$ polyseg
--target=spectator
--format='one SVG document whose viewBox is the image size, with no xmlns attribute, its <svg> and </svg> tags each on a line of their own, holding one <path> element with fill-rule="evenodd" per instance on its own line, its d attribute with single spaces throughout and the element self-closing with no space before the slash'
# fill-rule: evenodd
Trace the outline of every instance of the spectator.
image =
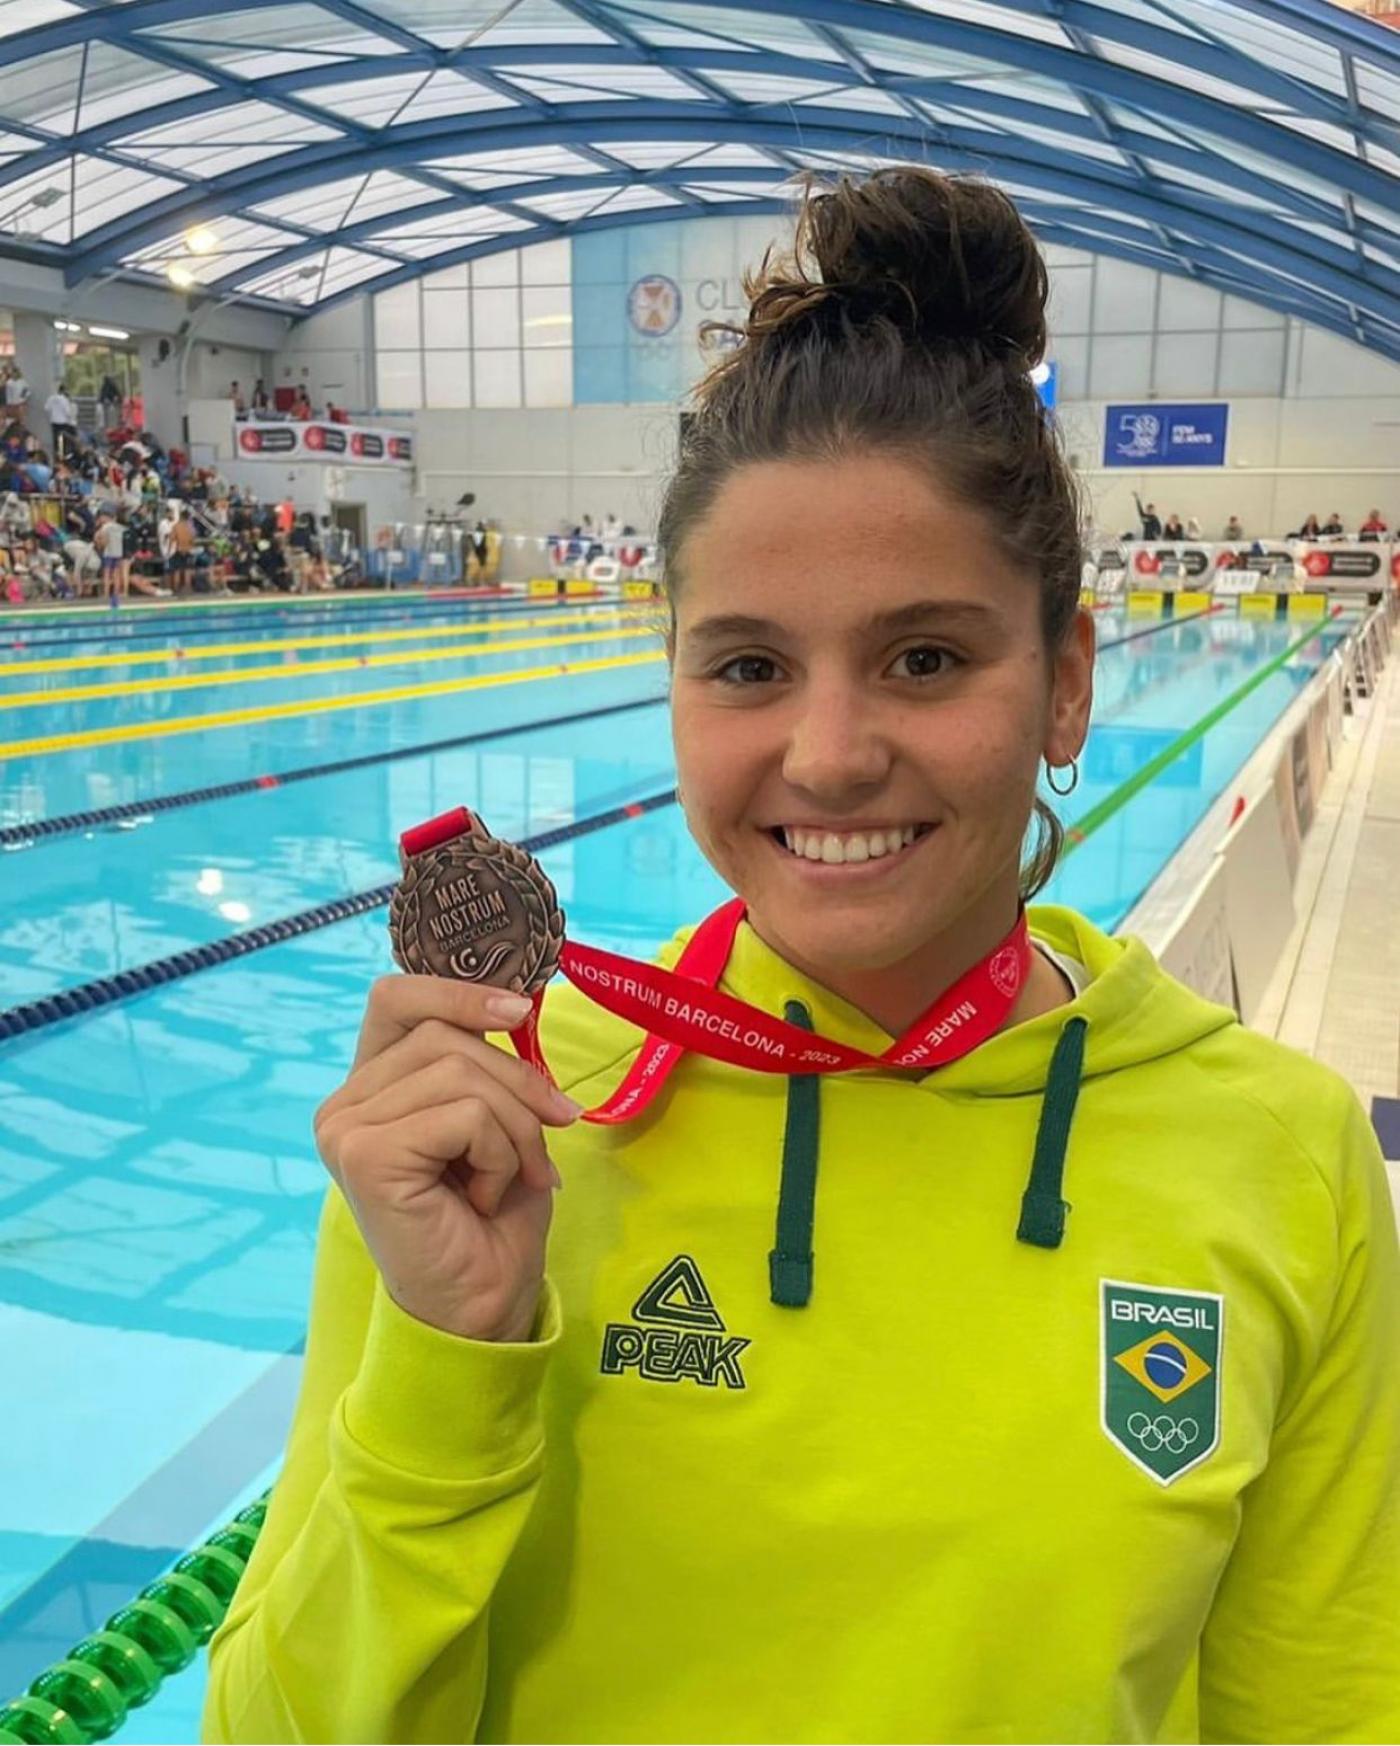
<svg viewBox="0 0 1400 1746">
<path fill-rule="evenodd" d="M 1324 537 L 1338 537 L 1343 536 L 1345 531 L 1343 523 L 1338 512 L 1333 511 L 1320 531 Z"/>
<path fill-rule="evenodd" d="M 1162 537 L 1168 542 L 1179 542 L 1184 540 L 1186 536 L 1184 527 L 1177 512 L 1172 512 L 1167 518 L 1162 530 Z"/>
<path fill-rule="evenodd" d="M 1186 539 L 1191 540 L 1200 540 L 1202 536 L 1202 525 L 1196 516 L 1192 515 L 1187 518 L 1185 525 Z"/>
<path fill-rule="evenodd" d="M 69 568 L 71 584 L 74 592 L 81 597 L 98 591 L 100 562 L 91 542 L 81 537 L 70 537 L 63 543 L 62 556 Z"/>
<path fill-rule="evenodd" d="M 53 452 L 59 459 L 66 459 L 71 449 L 76 447 L 77 435 L 76 413 L 73 403 L 60 384 L 46 400 L 45 409 L 51 425 L 53 440 Z"/>
<path fill-rule="evenodd" d="M 255 384 L 252 396 L 252 409 L 255 415 L 265 415 L 269 408 L 269 397 L 268 392 L 262 379 L 258 379 Z"/>
<path fill-rule="evenodd" d="M 312 519 L 308 513 L 298 516 L 287 538 L 287 555 L 292 591 L 299 594 L 307 591 L 314 539 Z"/>
<path fill-rule="evenodd" d="M 1309 514 L 1300 528 L 1287 538 L 1308 541 L 1317 540 L 1321 531 L 1316 514 Z"/>
<path fill-rule="evenodd" d="M 105 432 L 120 421 L 121 407 L 124 396 L 121 387 L 110 373 L 103 376 L 98 395 L 102 428 Z"/>
<path fill-rule="evenodd" d="M 170 535 L 170 548 L 169 571 L 171 587 L 176 596 L 186 593 L 191 587 L 196 542 L 194 528 L 188 507 L 182 504 Z"/>
<path fill-rule="evenodd" d="M 125 531 L 119 518 L 110 511 L 103 511 L 98 518 L 96 544 L 101 555 L 103 588 L 109 599 L 122 597 L 128 592 L 128 575 L 125 544 Z"/>
<path fill-rule="evenodd" d="M 313 417 L 312 407 L 305 388 L 301 387 L 297 389 L 297 394 L 289 413 L 290 419 L 298 421 L 308 421 Z"/>
<path fill-rule="evenodd" d="M 236 417 L 244 417 L 247 411 L 246 402 L 238 381 L 234 380 L 230 385 L 229 396 L 233 403 Z"/>
<path fill-rule="evenodd" d="M 29 385 L 17 366 L 11 365 L 5 379 L 3 389 L 5 406 L 11 418 L 22 421 L 24 408 L 30 396 Z"/>
<path fill-rule="evenodd" d="M 1144 541 L 1155 541 L 1162 537 L 1162 523 L 1152 502 L 1144 506 L 1138 494 L 1134 491 L 1133 495 L 1138 512 L 1142 530 L 1141 536 Z"/>
<path fill-rule="evenodd" d="M 177 518 L 176 505 L 168 500 L 162 507 L 156 526 L 157 551 L 164 571 L 168 576 L 173 554 L 173 542 L 172 538 Z"/>
<path fill-rule="evenodd" d="M 1232 513 L 1225 526 L 1222 537 L 1229 542 L 1240 542 L 1246 537 L 1241 520 L 1237 514 Z"/>
<path fill-rule="evenodd" d="M 1372 541 L 1377 540 L 1388 532 L 1388 524 L 1382 519 L 1378 509 L 1372 508 L 1369 513 L 1359 532 L 1359 538 L 1364 541 Z"/>
</svg>

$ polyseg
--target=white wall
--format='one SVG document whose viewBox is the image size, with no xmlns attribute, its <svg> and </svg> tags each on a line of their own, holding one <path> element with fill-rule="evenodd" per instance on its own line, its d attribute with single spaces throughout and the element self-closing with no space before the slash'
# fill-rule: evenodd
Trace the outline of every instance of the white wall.
<svg viewBox="0 0 1400 1746">
<path fill-rule="evenodd" d="M 1356 524 L 1374 506 L 1400 524 L 1400 367 L 1339 337 L 1209 287 L 1114 259 L 1050 246 L 1050 355 L 1059 363 L 1060 416 L 1097 526 L 1113 533 L 1135 525 L 1134 488 L 1165 511 L 1197 516 L 1209 532 L 1237 512 L 1252 533 L 1285 534 L 1311 512 Z M 523 532 L 544 532 L 562 520 L 613 511 L 640 528 L 651 529 L 677 417 L 674 406 L 421 411 L 419 508 L 447 508 L 464 489 L 476 491 L 480 510 Z M 1102 466 L 1105 405 L 1155 399 L 1229 402 L 1230 434 L 1225 468 L 1157 469 L 1138 474 Z M 692 295 L 690 314 L 733 312 L 743 268 L 757 260 L 768 240 L 785 240 L 782 220 L 702 220 L 709 304 Z M 345 356 L 357 335 L 374 378 L 367 298 L 296 330 L 296 367 Z M 401 348 L 424 344 L 424 373 L 445 397 L 470 377 L 465 367 L 447 371 L 417 312 L 401 332 L 391 327 L 396 304 L 385 303 L 377 341 Z M 481 338 L 475 319 L 462 347 Z M 716 285 L 726 292 L 714 311 Z"/>
<path fill-rule="evenodd" d="M 305 386 L 314 407 L 321 409 L 330 401 L 353 412 L 364 412 L 373 406 L 371 309 L 368 298 L 356 298 L 294 326 L 273 360 L 267 384 L 270 393 L 275 387 Z"/>
<path fill-rule="evenodd" d="M 450 508 L 465 490 L 477 494 L 471 514 L 499 519 L 507 529 L 542 534 L 588 513 L 597 520 L 611 513 L 646 533 L 654 528 L 660 485 L 673 453 L 678 424 L 677 411 L 664 405 L 508 411 L 424 412 L 417 415 L 419 466 L 418 510 Z"/>
</svg>

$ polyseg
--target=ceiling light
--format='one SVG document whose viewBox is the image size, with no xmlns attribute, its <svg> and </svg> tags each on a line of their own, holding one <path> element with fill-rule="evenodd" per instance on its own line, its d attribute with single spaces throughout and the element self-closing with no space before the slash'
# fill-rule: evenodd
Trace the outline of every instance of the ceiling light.
<svg viewBox="0 0 1400 1746">
<path fill-rule="evenodd" d="M 212 228 L 199 224 L 185 233 L 184 242 L 191 253 L 198 255 L 213 254 L 219 247 L 219 238 Z"/>
<path fill-rule="evenodd" d="M 166 274 L 169 281 L 179 289 L 189 289 L 196 283 L 195 276 L 188 267 L 178 262 L 167 265 Z"/>
<path fill-rule="evenodd" d="M 127 340 L 131 337 L 129 332 L 118 328 L 94 325 L 89 324 L 88 332 L 91 336 L 121 341 Z"/>
<path fill-rule="evenodd" d="M 82 330 L 80 325 L 75 323 L 56 319 L 53 324 L 54 328 L 59 331 L 73 333 L 80 333 Z"/>
<path fill-rule="evenodd" d="M 29 202 L 30 206 L 42 209 L 46 209 L 65 198 L 65 191 L 61 188 L 53 186 L 48 186 L 32 196 Z"/>
<path fill-rule="evenodd" d="M 293 277 L 304 280 L 318 277 L 322 269 L 320 265 L 305 265 L 297 269 Z"/>
</svg>

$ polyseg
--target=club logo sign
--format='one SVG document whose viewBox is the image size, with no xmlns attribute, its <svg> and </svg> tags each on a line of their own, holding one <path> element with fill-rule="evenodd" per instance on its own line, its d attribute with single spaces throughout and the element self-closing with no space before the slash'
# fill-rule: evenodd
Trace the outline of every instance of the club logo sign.
<svg viewBox="0 0 1400 1746">
<path fill-rule="evenodd" d="M 643 277 L 634 283 L 628 293 L 627 305 L 629 321 L 636 332 L 647 337 L 658 338 L 670 334 L 676 327 L 681 315 L 682 295 L 677 283 L 666 275 L 654 274 Z"/>
</svg>

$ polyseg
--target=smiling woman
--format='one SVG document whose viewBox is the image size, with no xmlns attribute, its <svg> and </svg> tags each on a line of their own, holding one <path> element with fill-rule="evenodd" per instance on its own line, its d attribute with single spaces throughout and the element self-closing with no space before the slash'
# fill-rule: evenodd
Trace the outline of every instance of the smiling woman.
<svg viewBox="0 0 1400 1746">
<path fill-rule="evenodd" d="M 1041 763 L 1073 769 L 1090 713 L 1093 628 L 1078 608 L 1079 552 L 1073 485 L 1028 377 L 1044 346 L 1045 269 L 1010 201 L 984 185 L 905 168 L 809 195 L 792 260 L 765 263 L 734 346 L 701 388 L 664 509 L 676 752 L 690 831 L 737 896 L 648 965 L 547 995 L 541 1038 L 567 1097 L 484 1034 L 521 1025 L 530 1002 L 470 983 L 403 975 L 375 985 L 347 1079 L 316 1114 L 317 1147 L 330 1172 L 301 1402 L 265 1529 L 211 1652 L 210 1740 L 1088 1741 L 1393 1739 L 1400 1735 L 1400 1371 L 1394 1363 L 1400 1271 L 1387 1185 L 1371 1130 L 1347 1086 L 1169 979 L 1139 942 L 1109 939 L 1074 911 L 1026 905 L 1053 868 L 1059 827 L 1035 794 Z M 616 1095 L 638 1073 L 649 1085 L 624 1111 Z"/>
</svg>

